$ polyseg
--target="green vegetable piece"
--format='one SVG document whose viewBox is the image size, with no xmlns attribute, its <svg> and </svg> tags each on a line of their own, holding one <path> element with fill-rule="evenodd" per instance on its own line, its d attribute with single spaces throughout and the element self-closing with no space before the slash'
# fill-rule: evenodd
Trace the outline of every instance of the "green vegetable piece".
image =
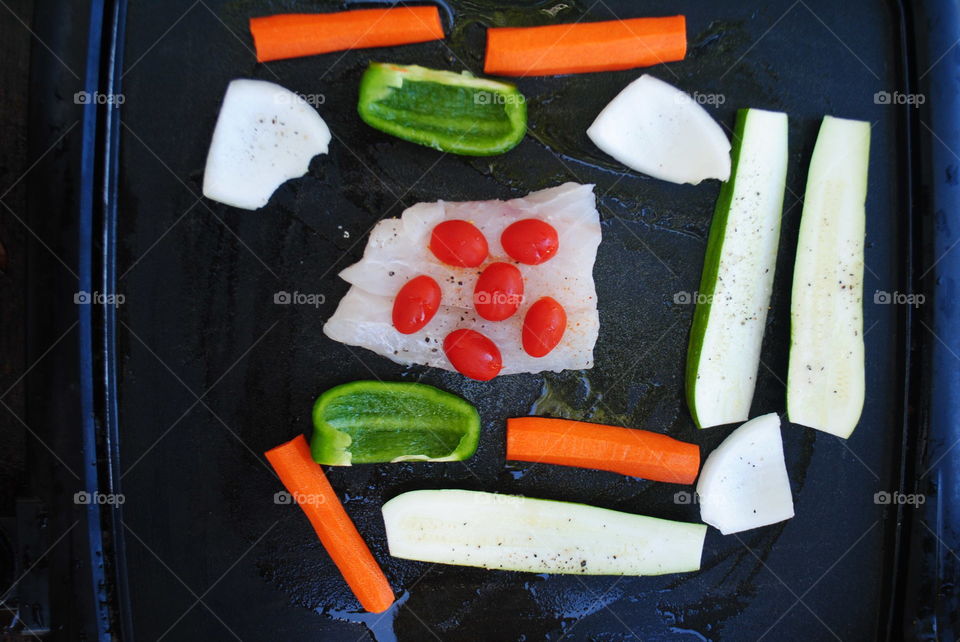
<svg viewBox="0 0 960 642">
<path fill-rule="evenodd" d="M 350 465 L 354 463 L 376 463 L 414 460 L 429 461 L 461 461 L 473 455 L 478 445 L 480 426 L 479 414 L 471 404 L 459 397 L 428 385 L 409 382 L 356 381 L 331 388 L 318 398 L 313 409 L 314 434 L 311 443 L 312 456 L 317 463 L 328 465 Z"/>
<path fill-rule="evenodd" d="M 414 65 L 405 66 L 383 63 L 371 63 L 361 79 L 358 108 L 361 118 L 372 127 L 402 139 L 443 151 L 462 155 L 485 156 L 500 154 L 516 146 L 525 135 L 527 118 L 525 97 L 512 84 L 475 77 L 467 72 L 457 73 L 430 69 Z"/>
<path fill-rule="evenodd" d="M 709 233 L 703 270 L 689 342 L 686 371 L 687 402 L 696 424 L 702 428 L 747 421 L 751 407 L 776 266 L 785 183 L 788 163 L 788 122 L 786 114 L 758 109 L 741 109 L 738 113 L 733 139 L 731 177 L 721 187 Z"/>
</svg>

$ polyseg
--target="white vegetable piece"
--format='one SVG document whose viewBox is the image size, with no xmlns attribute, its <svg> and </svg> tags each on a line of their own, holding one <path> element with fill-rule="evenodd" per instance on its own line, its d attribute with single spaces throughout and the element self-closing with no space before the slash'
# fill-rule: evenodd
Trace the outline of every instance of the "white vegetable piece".
<svg viewBox="0 0 960 642">
<path fill-rule="evenodd" d="M 699 184 L 702 180 L 713 178 L 725 181 L 729 178 L 731 165 L 729 141 L 721 128 L 698 102 L 688 94 L 650 75 L 643 75 L 623 89 L 601 112 L 587 131 L 588 136 L 602 150 L 629 167 L 654 177 L 676 183 Z"/>
<path fill-rule="evenodd" d="M 792 422 L 847 438 L 854 431 L 861 415 L 865 396 L 865 373 L 863 327 L 863 287 L 866 191 L 871 127 L 867 122 L 827 117 L 823 121 L 810 163 L 799 235 L 792 290 L 791 341 L 787 385 L 787 413 Z"/>
<path fill-rule="evenodd" d="M 529 572 L 598 575 L 655 575 L 699 570 L 706 529 L 705 525 L 676 522 L 572 503 L 464 490 L 421 490 L 404 493 L 385 503 L 382 509 L 390 554 L 396 557 L 430 562 Z"/>
<path fill-rule="evenodd" d="M 316 155 L 327 153 L 331 135 L 325 122 L 311 105 L 301 96 L 273 83 L 256 80 L 239 79 L 231 82 L 227 89 L 219 114 L 207 158 L 204 176 L 203 194 L 210 199 L 243 209 L 253 210 L 265 206 L 273 192 L 286 180 L 304 175 L 308 170 L 310 160 Z"/>
<path fill-rule="evenodd" d="M 726 535 L 776 523 L 792 518 L 794 514 L 792 495 L 784 459 L 779 417 L 774 412 L 748 421 L 730 434 L 705 460 L 697 487 L 702 520 L 718 529 Z"/>
<path fill-rule="evenodd" d="M 687 393 L 689 405 L 697 425 L 703 428 L 747 420 L 754 393 L 763 337 L 771 295 L 780 234 L 780 225 L 788 157 L 788 125 L 786 113 L 747 109 L 740 112 L 738 119 L 734 174 L 721 190 L 711 227 L 699 295 L 691 333 L 687 367 Z"/>
</svg>

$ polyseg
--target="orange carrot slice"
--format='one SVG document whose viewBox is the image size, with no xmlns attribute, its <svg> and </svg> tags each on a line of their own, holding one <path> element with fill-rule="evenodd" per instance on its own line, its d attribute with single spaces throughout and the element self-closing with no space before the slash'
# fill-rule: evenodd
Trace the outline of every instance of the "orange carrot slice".
<svg viewBox="0 0 960 642">
<path fill-rule="evenodd" d="M 646 431 L 571 420 L 536 417 L 524 417 L 507 419 L 507 459 L 605 470 L 650 480 L 684 484 L 693 483 L 699 471 L 700 455 L 698 446 L 677 440 L 662 434 Z"/>
<path fill-rule="evenodd" d="M 284 14 L 250 19 L 250 30 L 253 37 L 258 61 L 263 62 L 359 48 L 382 47 L 423 42 L 445 38 L 437 6 L 419 6 L 414 7 L 394 7 L 382 9 L 362 9 L 331 13 L 311 14 Z"/>
<path fill-rule="evenodd" d="M 618 70 L 646 66 L 684 59 L 686 51 L 686 37 L 685 16 L 679 15 L 670 17 L 644 18 L 587 23 L 565 24 L 535 27 L 503 28 L 492 28 L 487 31 L 487 44 L 484 70 L 486 74 L 513 76 L 566 74 Z"/>
<path fill-rule="evenodd" d="M 323 545 L 364 609 L 376 613 L 383 612 L 393 604 L 395 597 L 386 577 L 342 505 L 319 465 L 313 461 L 308 443 L 302 435 L 266 452 L 266 457 L 293 498 L 300 506 L 313 526 Z"/>
</svg>

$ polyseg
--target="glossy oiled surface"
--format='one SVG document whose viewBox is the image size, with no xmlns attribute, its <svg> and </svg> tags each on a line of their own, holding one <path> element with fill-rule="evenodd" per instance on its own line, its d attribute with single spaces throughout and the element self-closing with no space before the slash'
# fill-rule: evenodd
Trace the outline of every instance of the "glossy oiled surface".
<svg viewBox="0 0 960 642">
<path fill-rule="evenodd" d="M 131 3 L 128 20 L 120 179 L 120 281 L 121 447 L 134 626 L 139 639 L 231 639 L 227 626 L 244 640 L 357 640 L 372 621 L 380 639 L 530 639 L 757 639 L 873 639 L 883 604 L 894 514 L 874 501 L 875 492 L 893 489 L 900 430 L 901 341 L 898 306 L 874 303 L 875 293 L 902 290 L 903 232 L 897 109 L 874 102 L 874 93 L 898 88 L 895 15 L 882 3 L 737 2 L 724 6 L 687 0 L 649 3 L 540 3 L 523 10 L 476 2 L 455 3 L 449 41 L 257 65 L 249 47 L 248 16 L 316 8 L 314 4 L 289 2 Z M 387 555 L 379 505 L 404 490 L 450 487 L 499 491 L 575 501 L 663 518 L 698 521 L 688 488 L 588 470 L 503 462 L 505 418 L 532 412 L 644 428 L 701 444 L 705 456 L 731 429 L 696 430 L 683 400 L 684 359 L 709 222 L 719 185 L 676 186 L 628 172 L 591 145 L 584 131 L 601 108 L 641 71 L 518 80 L 528 102 L 530 133 L 514 151 L 491 159 L 448 156 L 383 135 L 363 124 L 356 113 L 357 83 L 369 60 L 481 71 L 485 25 L 541 24 L 554 12 L 563 21 L 612 19 L 611 10 L 620 16 L 687 14 L 690 45 L 687 60 L 647 70 L 695 95 L 729 129 L 739 106 L 789 112 L 791 149 L 781 249 L 752 415 L 784 411 L 791 273 L 808 160 L 823 113 L 873 122 L 867 212 L 865 311 L 868 397 L 861 425 L 848 442 L 786 423 L 782 433 L 797 515 L 787 523 L 724 538 L 710 529 L 700 573 L 649 578 L 553 577 L 440 566 L 393 559 Z M 604 234 L 595 269 L 601 327 L 592 371 L 505 377 L 483 384 L 441 371 L 401 367 L 364 351 L 332 343 L 319 330 L 348 286 L 335 273 L 359 258 L 370 226 L 418 201 L 510 198 L 567 181 L 596 183 Z M 310 428 L 310 408 L 318 393 L 335 384 L 370 377 L 426 382 L 463 396 L 479 407 L 484 425 L 477 456 L 465 463 L 375 465 L 328 471 L 330 478 L 404 603 L 388 619 L 351 615 L 356 603 L 299 511 L 273 501 L 280 487 L 259 453 Z M 313 99 L 334 135 L 329 154 L 315 159 L 307 176 L 284 185 L 262 211 L 246 212 L 198 199 L 206 151 L 225 85 L 236 76 L 272 80 Z M 274 304 L 280 291 L 316 296 L 301 304 Z"/>
</svg>

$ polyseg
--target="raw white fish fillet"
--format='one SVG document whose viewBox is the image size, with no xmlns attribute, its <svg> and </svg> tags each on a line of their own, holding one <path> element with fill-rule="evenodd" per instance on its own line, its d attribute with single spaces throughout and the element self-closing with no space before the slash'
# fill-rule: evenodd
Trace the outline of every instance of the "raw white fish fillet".
<svg viewBox="0 0 960 642">
<path fill-rule="evenodd" d="M 363 347 L 401 364 L 418 364 L 453 370 L 442 349 L 444 337 L 457 328 L 475 329 L 497 344 L 503 359 L 502 374 L 591 368 L 599 325 L 592 269 L 602 234 L 592 186 L 568 183 L 508 201 L 488 201 L 419 203 L 405 210 L 399 219 L 383 219 L 372 229 L 362 260 L 339 273 L 352 286 L 324 327 L 324 333 L 334 340 L 350 345 Z M 525 281 L 524 299 L 517 313 L 505 321 L 494 322 L 478 317 L 473 306 L 473 292 L 477 277 L 490 262 L 513 262 L 500 246 L 500 235 L 509 224 L 527 218 L 538 218 L 551 224 L 559 234 L 559 249 L 555 256 L 541 265 L 517 265 Z M 444 220 L 469 220 L 483 232 L 489 244 L 490 257 L 478 268 L 458 268 L 442 264 L 427 247 L 433 227 Z M 423 273 L 434 278 L 442 289 L 441 307 L 434 318 L 420 331 L 405 336 L 392 326 L 393 297 L 408 280 Z M 557 347 L 543 358 L 526 355 L 520 343 L 523 319 L 529 306 L 543 296 L 551 296 L 565 308 L 568 320 L 566 332 Z"/>
</svg>

